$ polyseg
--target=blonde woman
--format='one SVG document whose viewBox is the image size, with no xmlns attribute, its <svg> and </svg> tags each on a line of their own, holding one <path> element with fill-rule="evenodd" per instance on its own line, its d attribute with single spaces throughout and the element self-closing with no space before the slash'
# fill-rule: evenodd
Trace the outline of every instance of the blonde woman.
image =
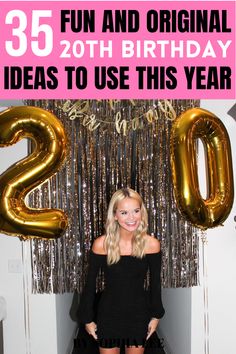
<svg viewBox="0 0 236 354">
<path fill-rule="evenodd" d="M 98 341 L 100 354 L 119 354 L 121 345 L 125 346 L 125 354 L 143 354 L 146 340 L 156 331 L 159 320 L 164 314 L 164 309 L 162 305 L 160 275 L 161 262 L 160 243 L 156 238 L 147 235 L 147 212 L 141 197 L 137 192 L 129 188 L 125 188 L 115 192 L 111 199 L 108 210 L 105 235 L 99 237 L 94 241 L 90 255 L 90 260 L 87 281 L 81 299 L 79 310 L 79 316 L 80 322 L 84 323 L 88 333 Z M 93 306 L 96 288 L 96 277 L 101 267 L 104 271 L 105 279 L 105 288 L 99 302 L 96 324 L 94 320 Z M 150 292 L 144 290 L 144 281 L 148 268 L 150 272 Z"/>
</svg>

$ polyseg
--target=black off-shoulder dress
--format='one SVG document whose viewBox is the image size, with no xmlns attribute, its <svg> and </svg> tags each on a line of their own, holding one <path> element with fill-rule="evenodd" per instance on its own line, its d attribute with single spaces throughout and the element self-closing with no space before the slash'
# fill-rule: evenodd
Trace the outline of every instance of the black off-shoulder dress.
<svg viewBox="0 0 236 354">
<path fill-rule="evenodd" d="M 118 263 L 111 265 L 107 265 L 107 257 L 90 251 L 89 266 L 88 274 L 86 284 L 81 296 L 78 314 L 79 322 L 85 324 L 95 320 L 94 307 L 94 302 L 96 290 L 96 278 L 100 269 L 104 270 L 105 282 L 105 288 L 99 301 L 96 319 L 97 325 L 98 344 L 102 347 L 119 347 L 123 345 L 145 345 L 149 321 L 152 317 L 161 318 L 165 312 L 162 304 L 161 295 L 161 283 L 160 279 L 161 259 L 161 252 L 148 254 L 141 259 L 128 255 L 122 255 Z M 150 284 L 149 291 L 144 290 L 144 282 L 148 269 L 150 270 Z"/>
</svg>

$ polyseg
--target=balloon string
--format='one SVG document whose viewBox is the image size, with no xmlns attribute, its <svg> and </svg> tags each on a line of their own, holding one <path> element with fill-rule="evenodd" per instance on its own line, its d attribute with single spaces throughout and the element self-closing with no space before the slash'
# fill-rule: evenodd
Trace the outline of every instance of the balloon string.
<svg viewBox="0 0 236 354">
<path fill-rule="evenodd" d="M 205 354 L 209 354 L 209 318 L 208 299 L 208 282 L 207 263 L 207 248 L 205 247 L 207 244 L 206 234 L 202 233 L 202 246 L 203 264 L 203 282 L 204 302 L 204 352 Z"/>
<path fill-rule="evenodd" d="M 26 242 L 22 242 L 22 254 L 23 274 L 23 293 L 24 299 L 24 324 L 25 336 L 26 350 L 26 354 L 31 354 L 30 325 L 30 309 L 29 302 L 30 304 L 29 297 L 30 292 L 29 289 L 29 282 L 28 265 L 27 260 L 28 262 L 28 254 L 27 250 L 28 246 L 28 242 L 24 241 Z"/>
</svg>

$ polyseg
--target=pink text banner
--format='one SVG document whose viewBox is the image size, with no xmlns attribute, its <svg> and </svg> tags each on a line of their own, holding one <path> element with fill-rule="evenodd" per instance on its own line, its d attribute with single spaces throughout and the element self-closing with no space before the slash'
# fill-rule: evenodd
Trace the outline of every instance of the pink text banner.
<svg viewBox="0 0 236 354">
<path fill-rule="evenodd" d="M 178 1 L 168 2 L 160 1 L 146 2 L 92 1 L 62 2 L 58 1 L 40 2 L 1 2 L 0 23 L 1 32 L 0 45 L 0 87 L 1 99 L 17 98 L 24 99 L 69 99 L 85 98 L 90 99 L 128 99 L 173 98 L 182 99 L 186 98 L 235 99 L 235 1 L 200 2 L 194 1 L 184 2 Z"/>
</svg>

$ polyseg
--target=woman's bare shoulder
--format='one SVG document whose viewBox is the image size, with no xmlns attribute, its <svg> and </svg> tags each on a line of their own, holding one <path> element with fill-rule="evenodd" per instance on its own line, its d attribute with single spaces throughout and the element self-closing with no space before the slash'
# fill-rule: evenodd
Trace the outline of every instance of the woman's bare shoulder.
<svg viewBox="0 0 236 354">
<path fill-rule="evenodd" d="M 146 253 L 155 253 L 160 252 L 160 241 L 156 238 L 153 236 L 147 235 L 145 236 L 146 240 Z"/>
<path fill-rule="evenodd" d="M 106 254 L 104 247 L 105 235 L 104 235 L 97 237 L 94 241 L 92 246 L 92 250 L 94 253 L 101 254 Z"/>
</svg>

